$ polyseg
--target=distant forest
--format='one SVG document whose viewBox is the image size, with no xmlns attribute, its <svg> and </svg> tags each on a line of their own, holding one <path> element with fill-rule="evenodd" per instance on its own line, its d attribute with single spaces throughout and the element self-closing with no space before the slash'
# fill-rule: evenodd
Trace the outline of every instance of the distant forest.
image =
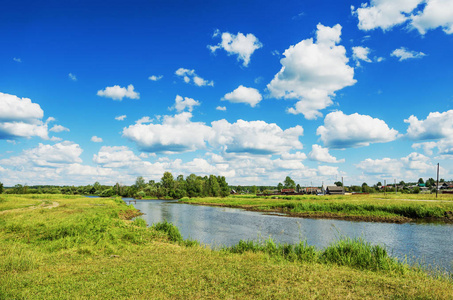
<svg viewBox="0 0 453 300">
<path fill-rule="evenodd" d="M 231 193 L 244 194 L 255 194 L 259 193 L 264 194 L 270 193 L 284 189 L 293 189 L 297 192 L 303 192 L 306 187 L 303 187 L 287 176 L 283 182 L 275 186 L 265 186 L 229 185 L 226 181 L 225 177 L 212 175 L 206 176 L 199 176 L 191 174 L 185 178 L 183 175 L 179 175 L 175 178 L 170 172 L 165 172 L 159 182 L 152 180 L 146 182 L 142 176 L 136 178 L 135 184 L 128 186 L 117 183 L 113 186 L 105 185 L 96 182 L 92 185 L 78 186 L 67 186 L 37 185 L 31 186 L 18 184 L 13 187 L 4 187 L 0 181 L 0 193 L 13 194 L 56 194 L 79 195 L 89 195 L 105 197 L 119 196 L 124 197 L 132 197 L 140 199 L 146 198 L 173 199 L 179 199 L 185 197 L 223 197 L 227 196 Z M 401 181 L 395 185 L 395 183 L 384 185 L 380 181 L 370 187 L 366 182 L 361 185 L 353 185 L 344 187 L 345 192 L 364 193 L 393 192 L 397 191 L 403 193 L 435 192 L 435 181 L 432 177 L 425 181 L 421 178 L 416 182 L 412 182 L 408 183 Z M 338 186 L 342 186 L 342 182 L 338 181 L 333 184 Z M 439 179 L 440 184 L 446 181 Z"/>
</svg>

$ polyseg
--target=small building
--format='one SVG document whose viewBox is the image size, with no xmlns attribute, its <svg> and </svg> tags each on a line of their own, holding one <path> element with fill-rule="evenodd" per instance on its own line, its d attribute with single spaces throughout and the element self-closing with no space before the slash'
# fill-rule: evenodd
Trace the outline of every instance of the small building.
<svg viewBox="0 0 453 300">
<path fill-rule="evenodd" d="M 344 191 L 343 187 L 339 186 L 327 186 L 326 190 L 326 194 L 333 195 L 344 195 Z"/>
<path fill-rule="evenodd" d="M 282 189 L 281 192 L 283 194 L 293 194 L 295 193 L 295 189 Z"/>
</svg>

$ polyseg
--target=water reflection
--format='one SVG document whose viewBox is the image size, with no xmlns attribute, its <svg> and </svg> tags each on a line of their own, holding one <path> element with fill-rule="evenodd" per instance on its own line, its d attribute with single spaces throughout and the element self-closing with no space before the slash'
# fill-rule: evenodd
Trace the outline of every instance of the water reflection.
<svg viewBox="0 0 453 300">
<path fill-rule="evenodd" d="M 433 265 L 445 269 L 452 270 L 453 256 L 453 224 L 438 225 L 434 224 L 417 224 L 413 223 L 399 224 L 343 221 L 339 220 L 292 218 L 259 213 L 230 208 L 201 206 L 181 204 L 176 201 L 150 200 L 148 201 L 138 201 L 133 205 L 145 214 L 141 217 L 149 224 L 166 220 L 176 225 L 180 230 L 183 237 L 197 240 L 216 249 L 223 245 L 230 246 L 236 244 L 241 240 L 252 240 L 272 238 L 275 242 L 286 243 L 297 243 L 301 240 L 306 240 L 308 244 L 322 249 L 343 236 L 352 238 L 361 237 L 374 244 L 385 245 L 392 255 L 402 259 L 407 256 L 410 262 L 414 257 L 428 265 Z"/>
</svg>

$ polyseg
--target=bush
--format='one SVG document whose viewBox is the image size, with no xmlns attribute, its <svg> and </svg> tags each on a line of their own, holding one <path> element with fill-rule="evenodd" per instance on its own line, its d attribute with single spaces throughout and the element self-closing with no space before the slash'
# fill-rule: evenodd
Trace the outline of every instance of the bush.
<svg viewBox="0 0 453 300">
<path fill-rule="evenodd" d="M 150 227 L 153 229 L 164 232 L 166 233 L 170 241 L 177 242 L 183 242 L 183 239 L 178 228 L 174 225 L 170 223 L 165 220 L 164 222 L 155 223 Z"/>
</svg>

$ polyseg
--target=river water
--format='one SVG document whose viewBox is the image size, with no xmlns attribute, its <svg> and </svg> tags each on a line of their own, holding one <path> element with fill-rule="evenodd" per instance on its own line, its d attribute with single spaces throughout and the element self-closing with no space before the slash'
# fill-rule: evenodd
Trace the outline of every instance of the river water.
<svg viewBox="0 0 453 300">
<path fill-rule="evenodd" d="M 272 215 L 232 208 L 201 206 L 177 203 L 177 201 L 155 200 L 138 200 L 133 205 L 143 213 L 142 217 L 149 225 L 166 220 L 177 226 L 184 238 L 194 239 L 213 248 L 237 244 L 241 240 L 262 240 L 271 237 L 275 242 L 295 244 L 302 240 L 306 240 L 309 245 L 313 245 L 320 249 L 324 248 L 342 237 L 361 237 L 371 243 L 385 246 L 391 255 L 400 259 L 407 258 L 410 263 L 417 262 L 431 268 L 439 268 L 451 272 L 453 268 L 453 224 L 427 224 L 411 223 L 401 224 L 366 222 L 357 222 L 327 219 L 296 218 Z"/>
</svg>

